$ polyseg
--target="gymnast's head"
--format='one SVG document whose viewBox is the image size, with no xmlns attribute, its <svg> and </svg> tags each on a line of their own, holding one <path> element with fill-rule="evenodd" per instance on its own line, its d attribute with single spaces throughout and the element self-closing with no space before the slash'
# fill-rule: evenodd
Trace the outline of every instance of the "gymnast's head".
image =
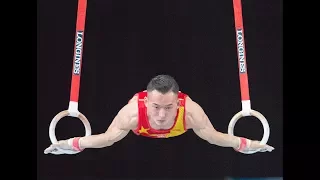
<svg viewBox="0 0 320 180">
<path fill-rule="evenodd" d="M 150 118 L 149 120 L 154 122 L 160 126 L 164 126 L 173 122 L 177 114 L 177 109 L 179 106 L 179 102 L 178 97 L 179 87 L 177 83 L 174 78 L 168 75 L 158 75 L 151 79 L 147 86 L 147 97 L 145 100 L 145 104 L 147 108 L 148 117 Z"/>
</svg>

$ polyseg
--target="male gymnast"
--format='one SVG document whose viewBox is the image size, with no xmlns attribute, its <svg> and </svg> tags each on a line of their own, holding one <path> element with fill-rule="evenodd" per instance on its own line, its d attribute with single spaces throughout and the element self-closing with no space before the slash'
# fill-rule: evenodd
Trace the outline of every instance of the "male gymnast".
<svg viewBox="0 0 320 180">
<path fill-rule="evenodd" d="M 110 146 L 124 138 L 132 130 L 135 134 L 151 138 L 168 138 L 178 136 L 184 134 L 187 130 L 191 129 L 201 138 L 211 144 L 223 147 L 230 147 L 240 152 L 254 151 L 261 152 L 271 152 L 274 148 L 268 145 L 261 145 L 260 141 L 247 139 L 248 138 L 234 136 L 217 131 L 213 126 L 201 106 L 194 101 L 186 94 L 180 91 L 177 83 L 174 78 L 168 75 L 158 75 L 150 80 L 145 91 L 136 93 L 131 99 L 117 114 L 108 128 L 104 133 L 81 137 L 76 137 L 64 140 L 61 140 L 56 143 L 52 144 L 44 150 L 44 154 L 53 153 L 59 151 L 58 149 L 80 151 L 90 148 L 102 148 Z"/>
</svg>

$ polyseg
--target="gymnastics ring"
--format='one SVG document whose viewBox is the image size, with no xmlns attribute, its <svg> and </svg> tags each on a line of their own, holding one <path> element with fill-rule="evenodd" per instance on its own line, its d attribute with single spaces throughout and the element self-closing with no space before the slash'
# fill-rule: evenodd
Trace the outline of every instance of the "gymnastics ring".
<svg viewBox="0 0 320 180">
<path fill-rule="evenodd" d="M 264 116 L 260 113 L 259 112 L 254 110 L 250 110 L 250 114 L 249 116 L 253 116 L 259 119 L 263 126 L 264 131 L 262 140 L 260 142 L 261 145 L 265 145 L 267 142 L 269 138 L 270 132 L 270 130 L 268 122 Z M 237 121 L 241 118 L 247 116 L 247 115 L 244 114 L 243 111 L 241 111 L 239 112 L 233 116 L 234 117 L 230 120 L 228 128 L 228 134 L 233 135 L 234 135 L 234 127 Z M 252 154 L 257 152 L 260 150 L 254 150 L 256 151 L 251 150 L 251 151 L 246 152 L 242 152 L 240 153 L 248 154 Z"/>
<path fill-rule="evenodd" d="M 68 110 L 64 110 L 57 114 L 52 120 L 50 124 L 49 131 L 49 136 L 52 143 L 56 143 L 57 141 L 55 133 L 55 129 L 58 122 L 58 121 L 67 116 L 77 117 L 77 118 L 81 120 L 85 128 L 85 136 L 90 136 L 91 134 L 91 128 L 90 124 L 88 120 L 83 114 L 79 112 L 75 113 L 72 113 Z M 53 154 L 75 154 L 80 152 L 81 151 L 67 150 L 56 148 L 59 150 Z"/>
</svg>

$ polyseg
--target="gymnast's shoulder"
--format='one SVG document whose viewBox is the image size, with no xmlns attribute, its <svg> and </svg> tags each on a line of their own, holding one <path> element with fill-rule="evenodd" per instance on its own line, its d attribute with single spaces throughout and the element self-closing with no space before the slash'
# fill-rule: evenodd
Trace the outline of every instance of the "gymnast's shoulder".
<svg viewBox="0 0 320 180">
<path fill-rule="evenodd" d="M 127 127 L 125 128 L 134 129 L 138 124 L 138 104 L 136 100 L 137 100 L 135 95 L 129 102 L 120 109 L 117 115 L 122 122 L 119 124 L 124 124 L 122 125 Z"/>
<path fill-rule="evenodd" d="M 206 124 L 207 117 L 203 109 L 198 103 L 194 101 L 188 96 L 185 101 L 186 124 L 187 128 L 186 126 L 187 129 L 200 128 L 204 126 L 204 124 Z"/>
</svg>

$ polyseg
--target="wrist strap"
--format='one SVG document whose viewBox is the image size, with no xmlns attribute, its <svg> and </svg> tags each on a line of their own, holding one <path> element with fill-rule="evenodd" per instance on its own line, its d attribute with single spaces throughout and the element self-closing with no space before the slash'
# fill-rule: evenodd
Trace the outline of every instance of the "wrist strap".
<svg viewBox="0 0 320 180">
<path fill-rule="evenodd" d="M 81 151 L 84 150 L 80 148 L 79 141 L 81 137 L 76 137 L 72 139 L 72 148 L 77 151 Z"/>
<path fill-rule="evenodd" d="M 240 144 L 238 149 L 235 150 L 240 151 L 241 151 L 247 147 L 247 139 L 242 137 L 240 137 Z"/>
</svg>

